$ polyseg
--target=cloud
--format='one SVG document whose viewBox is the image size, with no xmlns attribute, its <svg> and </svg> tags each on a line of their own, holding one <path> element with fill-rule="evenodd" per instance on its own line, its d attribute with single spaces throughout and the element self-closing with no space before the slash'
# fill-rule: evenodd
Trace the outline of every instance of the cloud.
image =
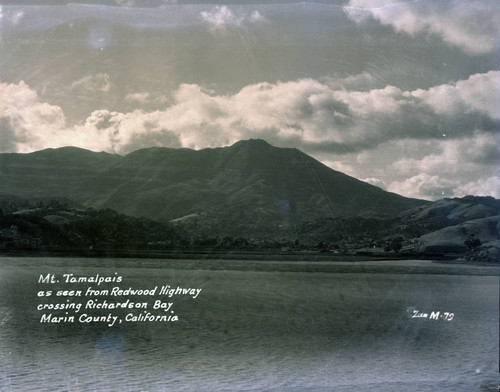
<svg viewBox="0 0 500 392">
<path fill-rule="evenodd" d="M 125 98 L 126 101 L 132 102 L 145 103 L 149 101 L 151 97 L 151 94 L 147 92 L 143 92 L 141 93 L 134 93 L 128 94 Z"/>
<path fill-rule="evenodd" d="M 347 90 L 312 79 L 305 79 L 283 83 L 261 83 L 245 87 L 235 95 L 228 97 L 214 97 L 205 95 L 204 102 L 216 103 L 224 112 L 224 121 L 247 132 L 278 135 L 282 140 L 298 139 L 312 148 L 341 152 L 359 151 L 376 146 L 389 140 L 460 138 L 480 132 L 498 132 L 498 113 L 495 108 L 500 92 L 500 72 L 495 71 L 484 74 L 472 75 L 469 79 L 448 85 L 439 86 L 426 90 L 404 91 L 392 86 L 366 91 Z"/>
<path fill-rule="evenodd" d="M 448 197 L 463 197 L 468 195 L 485 196 L 492 196 L 496 198 L 500 198 L 500 176 L 485 177 L 475 181 L 464 181 L 459 178 L 450 178 L 438 175 L 430 175 L 426 173 L 421 173 L 405 180 L 392 182 L 389 186 L 388 190 L 405 196 L 433 200 Z"/>
<path fill-rule="evenodd" d="M 172 103 L 163 109 L 149 112 L 140 110 L 127 113 L 108 112 L 101 110 L 92 113 L 87 120 L 86 133 L 91 129 L 105 130 L 110 136 L 110 144 L 102 146 L 120 152 L 133 139 L 132 134 L 160 133 L 176 135 L 184 147 L 200 148 L 228 144 L 237 140 L 252 137 L 260 137 L 286 145 L 290 144 L 307 149 L 312 152 L 325 151 L 346 153 L 371 149 L 390 140 L 421 139 L 450 140 L 498 133 L 500 121 L 496 106 L 500 92 L 500 71 L 493 71 L 483 74 L 477 74 L 459 82 L 433 87 L 427 90 L 404 91 L 393 86 L 364 91 L 347 90 L 312 79 L 273 83 L 259 83 L 247 86 L 232 95 L 219 95 L 196 84 L 183 84 L 174 92 Z M 107 74 L 98 74 L 78 80 L 70 88 L 106 92 L 111 85 Z M 126 96 L 129 101 L 144 102 L 153 97 L 147 93 L 137 93 Z M 104 117 L 108 118 L 109 127 L 102 127 Z M 24 83 L 21 88 L 30 89 Z"/>
<path fill-rule="evenodd" d="M 500 134 L 477 134 L 463 139 L 445 140 L 433 143 L 433 151 L 425 154 L 425 149 L 421 148 L 423 153 L 419 157 L 397 159 L 387 167 L 387 171 L 392 172 L 401 179 L 392 182 L 387 189 L 405 195 L 410 195 L 430 199 L 434 199 L 445 196 L 464 196 L 469 194 L 482 195 L 492 195 L 500 198 L 500 187 L 496 188 L 494 184 L 498 184 L 498 170 L 500 162 Z"/>
<path fill-rule="evenodd" d="M 200 14 L 201 19 L 205 22 L 209 24 L 214 31 L 223 31 L 229 26 L 239 27 L 240 28 L 249 23 L 261 23 L 265 22 L 265 19 L 259 11 L 255 10 L 249 13 L 240 10 L 239 12 L 235 13 L 227 6 L 215 6 L 211 11 L 202 11 Z"/>
<path fill-rule="evenodd" d="M 374 76 L 367 72 L 364 72 L 360 74 L 351 75 L 343 78 L 339 77 L 325 77 L 321 78 L 321 81 L 328 85 L 331 88 L 336 90 L 343 89 L 353 91 L 368 91 L 373 89 L 385 87 L 385 84 L 375 78 Z"/>
<path fill-rule="evenodd" d="M 318 157 L 318 159 L 320 159 L 322 163 L 334 170 L 338 171 L 351 176 L 356 176 L 356 163 L 344 161 L 339 159 L 338 158 L 333 160 L 331 159 Z M 330 155 L 331 157 L 331 154 L 327 154 Z"/>
<path fill-rule="evenodd" d="M 463 185 L 457 189 L 457 194 L 461 196 L 469 195 L 490 196 L 500 199 L 500 176 L 492 176 L 485 179 L 481 179 L 476 181 L 470 182 Z"/>
<path fill-rule="evenodd" d="M 419 172 L 444 175 L 469 174 L 476 177 L 478 173 L 484 173 L 486 167 L 500 165 L 500 134 L 478 134 L 472 136 L 460 139 L 450 140 L 444 140 L 434 143 L 434 151 L 419 157 L 411 159 L 405 158 L 395 161 L 391 166 L 393 170 L 406 175 Z"/>
<path fill-rule="evenodd" d="M 498 22 L 500 15 L 500 8 L 496 0 L 445 0 L 441 1 L 427 0 L 414 1 L 376 0 L 350 0 L 348 4 L 344 7 L 344 11 L 348 17 L 357 23 L 362 23 L 372 18 L 384 25 L 392 26 L 397 32 L 403 32 L 412 36 L 419 34 L 431 34 L 436 35 L 449 44 L 459 47 L 471 54 L 484 54 L 494 51 L 498 46 L 498 38 L 500 34 L 500 26 Z"/>
<path fill-rule="evenodd" d="M 437 175 L 432 176 L 426 173 L 421 173 L 405 180 L 392 182 L 388 187 L 388 190 L 405 196 L 433 200 L 456 195 L 455 191 L 457 186 L 457 182 Z"/>
<path fill-rule="evenodd" d="M 160 104 L 166 104 L 168 100 L 165 96 L 158 94 L 154 94 L 147 92 L 139 92 L 137 93 L 130 93 L 125 96 L 125 101 L 133 104 L 137 104 L 144 105 L 153 103 Z"/>
<path fill-rule="evenodd" d="M 70 89 L 84 90 L 88 92 L 108 92 L 112 89 L 112 84 L 109 75 L 106 73 L 98 73 L 98 74 L 86 76 L 74 82 L 70 85 Z"/>
<path fill-rule="evenodd" d="M 361 179 L 361 181 L 366 182 L 370 184 L 378 187 L 385 190 L 386 188 L 387 190 L 387 185 L 381 180 L 377 178 L 363 178 L 365 179 Z"/>
<path fill-rule="evenodd" d="M 42 102 L 36 92 L 22 81 L 17 84 L 0 83 L 0 151 L 5 152 L 15 151 L 24 153 L 47 148 L 53 148 L 68 145 L 80 146 L 99 151 L 107 142 L 101 135 L 93 133 L 86 133 L 68 126 L 62 109 L 57 106 Z"/>
<path fill-rule="evenodd" d="M 0 149 L 3 151 L 13 151 L 24 152 L 31 151 L 37 148 L 44 138 L 50 139 L 53 136 L 57 144 L 61 142 L 60 138 L 55 137 L 54 130 L 64 128 L 65 124 L 65 118 L 62 110 L 58 107 L 46 103 L 40 102 L 39 98 L 35 91 L 31 90 L 22 80 L 19 84 L 10 84 L 0 83 Z"/>
<path fill-rule="evenodd" d="M 498 109 L 498 101 L 500 97 L 500 71 L 491 71 L 486 73 L 472 75 L 466 80 L 461 80 L 454 84 L 450 84 L 433 87 L 427 90 L 415 90 L 410 94 L 420 100 L 439 115 L 450 116 L 454 116 L 459 112 L 471 113 L 476 112 L 483 114 L 494 120 L 500 120 L 500 112 Z"/>
</svg>

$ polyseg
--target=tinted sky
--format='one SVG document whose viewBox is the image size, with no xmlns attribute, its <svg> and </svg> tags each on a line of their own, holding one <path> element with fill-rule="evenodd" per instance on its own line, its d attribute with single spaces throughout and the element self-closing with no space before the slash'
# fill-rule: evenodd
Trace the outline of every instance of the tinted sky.
<svg viewBox="0 0 500 392">
<path fill-rule="evenodd" d="M 403 1 L 365 0 L 306 2 L 275 1 L 261 5 L 246 1 L 228 1 L 215 5 L 200 1 L 120 0 L 76 2 L 54 1 L 0 1 L 0 152 L 27 152 L 70 144 L 93 150 L 125 154 L 139 148 L 155 146 L 200 148 L 230 145 L 240 139 L 261 138 L 279 147 L 297 147 L 333 168 L 405 196 L 432 199 L 470 194 L 500 196 L 500 63 L 499 51 L 500 1 Z"/>
</svg>

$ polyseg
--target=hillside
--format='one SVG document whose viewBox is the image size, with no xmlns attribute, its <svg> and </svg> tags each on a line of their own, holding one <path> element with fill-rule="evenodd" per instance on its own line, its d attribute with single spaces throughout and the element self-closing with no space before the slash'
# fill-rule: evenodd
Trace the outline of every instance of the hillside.
<svg viewBox="0 0 500 392">
<path fill-rule="evenodd" d="M 125 254 L 132 251 L 164 250 L 180 246 L 186 242 L 181 233 L 170 225 L 147 219 L 130 217 L 109 209 L 100 210 L 76 208 L 68 203 L 54 200 L 24 200 L 20 198 L 6 195 L 0 195 L 0 253 L 15 254 L 22 253 L 76 255 L 106 255 Z"/>
<path fill-rule="evenodd" d="M 71 147 L 45 150 L 29 154 L 0 154 L 0 179 L 5 193 L 27 198 L 40 197 L 65 198 L 85 206 L 99 209 L 110 208 L 127 215 L 181 223 L 203 235 L 273 236 L 280 235 L 294 235 L 302 223 L 325 218 L 390 218 L 409 209 L 429 203 L 424 201 L 406 198 L 386 191 L 333 170 L 298 150 L 274 147 L 262 140 L 248 140 L 236 143 L 230 147 L 198 150 L 159 148 L 142 149 L 123 156 L 92 152 Z"/>
<path fill-rule="evenodd" d="M 418 207 L 405 212 L 399 216 L 405 228 L 420 233 L 413 242 L 417 244 L 414 250 L 424 254 L 463 254 L 472 259 L 482 259 L 486 261 L 500 261 L 500 200 L 489 197 L 468 196 L 463 198 L 443 199 L 425 206 Z"/>
</svg>

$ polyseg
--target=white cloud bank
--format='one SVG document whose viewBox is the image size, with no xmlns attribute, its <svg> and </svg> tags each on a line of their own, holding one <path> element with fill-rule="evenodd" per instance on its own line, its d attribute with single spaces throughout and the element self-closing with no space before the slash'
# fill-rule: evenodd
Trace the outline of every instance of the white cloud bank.
<svg viewBox="0 0 500 392">
<path fill-rule="evenodd" d="M 500 95 L 500 71 L 472 75 L 468 79 L 424 90 L 404 91 L 392 86 L 358 92 L 350 80 L 343 87 L 339 80 L 321 82 L 312 78 L 280 83 L 260 83 L 248 86 L 233 95 L 219 95 L 198 85 L 181 84 L 174 95 L 172 104 L 161 110 L 150 111 L 138 110 L 126 113 L 97 109 L 81 124 L 67 125 L 62 108 L 41 101 L 36 92 L 23 82 L 16 84 L 0 84 L 0 152 L 26 152 L 51 147 L 73 145 L 93 150 L 126 153 L 142 147 L 157 146 L 200 148 L 227 145 L 242 139 L 259 137 L 281 146 L 298 146 L 312 154 L 320 152 L 334 154 L 369 151 L 388 142 L 412 140 L 423 145 L 431 139 L 436 146 L 435 152 L 425 154 L 414 161 L 401 159 L 393 164 L 392 171 L 399 173 L 400 180 L 392 182 L 387 189 L 403 194 L 434 198 L 437 182 L 445 192 L 457 192 L 459 185 L 465 190 L 471 184 L 446 183 L 462 177 L 464 170 L 472 176 L 482 168 L 498 165 L 500 117 L 497 107 Z M 482 189 L 493 189 L 495 181 L 493 176 L 484 183 Z M 129 96 L 131 100 L 146 100 L 151 98 L 143 93 Z"/>
<path fill-rule="evenodd" d="M 22 81 L 18 84 L 10 84 L 0 83 L 0 152 L 29 152 L 45 148 L 56 147 L 67 145 L 81 146 L 91 149 L 98 150 L 107 145 L 106 136 L 95 133 L 83 133 L 78 128 L 68 126 L 63 112 L 60 107 L 43 102 L 41 102 L 36 92 Z"/>
<path fill-rule="evenodd" d="M 434 151 L 416 159 L 401 158 L 396 160 L 389 166 L 389 170 L 397 174 L 402 179 L 389 183 L 388 190 L 404 195 L 429 199 L 452 196 L 464 196 L 469 194 L 482 195 L 491 195 L 500 199 L 500 134 L 478 134 L 467 137 L 453 140 L 444 140 L 434 143 Z"/>
<path fill-rule="evenodd" d="M 372 148 L 389 140 L 412 139 L 458 139 L 479 134 L 493 134 L 499 131 L 500 113 L 497 109 L 500 93 L 500 70 L 476 75 L 455 83 L 433 87 L 427 90 L 403 91 L 393 86 L 365 91 L 348 90 L 312 79 L 304 79 L 282 83 L 260 83 L 248 86 L 233 95 L 218 95 L 196 84 L 181 84 L 174 94 L 174 102 L 164 109 L 148 112 L 137 110 L 127 113 L 98 110 L 92 113 L 83 125 L 66 126 L 62 110 L 58 107 L 41 102 L 37 94 L 23 82 L 16 84 L 1 84 L 2 120 L 12 131 L 7 143 L 21 144 L 20 135 L 31 135 L 36 141 L 42 129 L 48 128 L 54 136 L 38 145 L 30 140 L 31 149 L 43 148 L 44 144 L 63 145 L 58 136 L 66 135 L 69 130 L 76 133 L 95 134 L 103 143 L 100 148 L 108 151 L 125 152 L 136 148 L 132 141 L 138 135 L 145 139 L 149 135 L 172 134 L 186 147 L 199 148 L 230 143 L 246 137 L 260 137 L 343 153 Z M 109 88 L 107 78 L 98 77 L 104 84 L 97 87 L 92 82 L 90 87 L 105 91 Z M 129 100 L 145 100 L 151 97 L 144 93 L 127 96 Z M 87 82 L 95 80 L 84 78 L 74 86 L 90 88 Z M 12 146 L 3 145 L 1 151 L 12 150 Z"/>
<path fill-rule="evenodd" d="M 412 1 L 402 0 L 350 0 L 348 4 L 344 6 L 344 10 L 348 17 L 357 23 L 362 23 L 371 17 L 384 25 L 392 26 L 396 31 L 414 35 L 423 33 L 437 35 L 447 43 L 461 48 L 470 54 L 484 54 L 492 51 L 498 47 L 498 40 L 500 36 L 500 8 L 497 0 L 416 0 Z"/>
</svg>

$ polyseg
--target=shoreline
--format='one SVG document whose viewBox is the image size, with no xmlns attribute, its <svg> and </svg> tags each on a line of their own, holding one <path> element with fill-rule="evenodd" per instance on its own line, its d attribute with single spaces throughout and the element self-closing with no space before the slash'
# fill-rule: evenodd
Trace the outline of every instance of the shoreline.
<svg viewBox="0 0 500 392">
<path fill-rule="evenodd" d="M 317 251 L 295 251 L 291 250 L 283 251 L 237 250 L 216 250 L 208 248 L 193 249 L 155 250 L 120 249 L 97 249 L 75 248 L 71 249 L 49 248 L 29 249 L 0 250 L 0 257 L 52 257 L 107 258 L 164 259 L 216 259 L 239 260 L 280 260 L 337 261 L 404 260 L 415 260 L 413 259 L 448 261 L 459 260 L 460 254 L 414 254 L 357 252 L 347 253 L 336 253 Z"/>
<path fill-rule="evenodd" d="M 171 258 L 93 257 L 17 256 L 10 256 L 0 255 L 0 266 L 20 268 L 41 267 L 50 268 L 99 269 L 134 268 L 141 269 L 154 269 L 222 271 L 236 271 L 262 273 L 308 273 L 347 274 L 354 273 L 411 275 L 415 274 L 430 275 L 464 275 L 487 276 L 500 276 L 500 264 L 492 264 L 466 263 L 459 261 L 409 258 L 382 258 L 376 259 L 370 258 L 338 257 L 334 260 L 330 258 L 315 259 L 280 257 L 258 258 L 254 257 L 245 259 L 226 256 L 225 258 L 217 257 L 194 257 L 194 255 L 185 255 L 181 258 Z"/>
</svg>

